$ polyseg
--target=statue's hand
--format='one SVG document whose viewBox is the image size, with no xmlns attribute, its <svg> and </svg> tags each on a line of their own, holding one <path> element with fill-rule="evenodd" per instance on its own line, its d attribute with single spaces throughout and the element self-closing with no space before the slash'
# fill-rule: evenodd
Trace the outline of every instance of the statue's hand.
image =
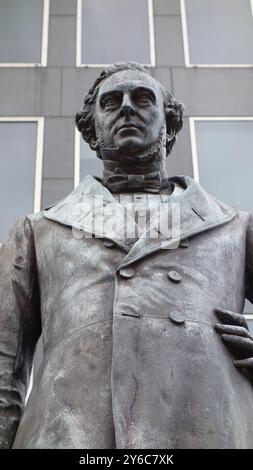
<svg viewBox="0 0 253 470">
<path fill-rule="evenodd" d="M 253 378 L 253 337 L 250 333 L 248 327 L 245 317 L 241 314 L 218 308 L 216 308 L 215 313 L 222 322 L 215 325 L 216 330 L 221 336 L 222 341 L 235 357 L 237 359 L 232 362 L 238 368 L 246 368 Z"/>
</svg>

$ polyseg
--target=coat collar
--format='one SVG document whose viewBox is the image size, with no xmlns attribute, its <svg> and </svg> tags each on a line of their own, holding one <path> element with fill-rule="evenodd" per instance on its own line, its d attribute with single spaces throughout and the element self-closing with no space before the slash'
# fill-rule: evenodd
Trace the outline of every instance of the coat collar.
<svg viewBox="0 0 253 470">
<path fill-rule="evenodd" d="M 170 178 L 170 181 L 179 184 L 184 190 L 180 195 L 174 196 L 173 192 L 168 201 L 162 204 L 162 210 L 159 221 L 156 217 L 151 222 L 153 237 L 147 237 L 145 232 L 140 238 L 136 238 L 133 243 L 128 243 L 124 237 L 126 226 L 131 233 L 135 233 L 136 227 L 135 221 L 131 217 L 125 218 L 125 210 L 121 204 L 116 201 L 110 191 L 102 185 L 99 179 L 87 174 L 75 189 L 64 199 L 43 211 L 43 215 L 48 219 L 70 227 L 75 231 L 83 231 L 87 237 L 105 238 L 113 241 L 128 253 L 122 265 L 126 266 L 134 261 L 155 251 L 167 248 L 176 248 L 181 240 L 228 222 L 234 218 L 237 212 L 235 209 L 217 200 L 206 192 L 195 180 L 187 176 L 177 176 Z"/>
</svg>

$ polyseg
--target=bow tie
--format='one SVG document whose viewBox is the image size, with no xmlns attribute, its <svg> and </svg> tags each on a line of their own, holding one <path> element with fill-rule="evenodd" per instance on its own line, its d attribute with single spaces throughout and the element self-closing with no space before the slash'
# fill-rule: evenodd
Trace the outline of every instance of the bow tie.
<svg viewBox="0 0 253 470">
<path fill-rule="evenodd" d="M 164 182 L 162 182 L 161 177 L 160 171 L 157 171 L 143 175 L 136 175 L 138 174 L 129 175 L 119 168 L 116 168 L 113 174 L 109 175 L 110 176 L 104 179 L 104 185 L 113 192 L 118 192 L 138 190 L 142 190 L 148 192 L 154 193 L 158 193 L 164 186 Z"/>
</svg>

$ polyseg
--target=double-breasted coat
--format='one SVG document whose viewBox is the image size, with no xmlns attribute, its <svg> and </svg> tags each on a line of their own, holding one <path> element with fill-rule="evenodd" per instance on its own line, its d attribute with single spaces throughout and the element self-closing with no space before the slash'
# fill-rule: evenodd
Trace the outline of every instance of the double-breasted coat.
<svg viewBox="0 0 253 470">
<path fill-rule="evenodd" d="M 112 225 L 102 234 L 98 224 L 92 224 L 91 209 L 99 221 L 101 207 L 94 205 L 94 196 L 102 196 L 104 208 L 114 202 L 114 219 L 119 221 L 123 208 L 97 178 L 86 176 L 75 190 L 64 199 L 47 210 L 19 219 L 1 247 L 0 292 L 0 434 L 2 447 L 29 448 L 253 448 L 253 387 L 247 375 L 235 368 L 231 356 L 213 327 L 217 320 L 214 312 L 215 306 L 242 313 L 245 299 L 253 300 L 253 223 L 250 214 L 239 212 L 213 198 L 196 182 L 188 177 L 174 177 L 184 188 L 182 194 L 174 197 L 174 202 L 180 203 L 180 243 L 169 249 L 172 244 L 169 215 L 167 230 L 152 224 L 157 237 L 149 238 L 143 235 L 130 243 L 123 235 L 123 227 L 114 231 Z M 27 403 L 23 409 L 35 345 L 42 331 L 44 358 Z M 164 207 L 170 210 L 172 196 Z"/>
</svg>

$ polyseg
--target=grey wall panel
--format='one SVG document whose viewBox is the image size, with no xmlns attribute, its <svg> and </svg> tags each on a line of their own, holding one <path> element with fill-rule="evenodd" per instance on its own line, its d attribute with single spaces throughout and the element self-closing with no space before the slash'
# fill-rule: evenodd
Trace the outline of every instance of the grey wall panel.
<svg viewBox="0 0 253 470">
<path fill-rule="evenodd" d="M 74 15 L 76 14 L 77 4 L 77 0 L 50 0 L 50 15 Z"/>
<path fill-rule="evenodd" d="M 180 15 L 180 1 L 178 0 L 153 0 L 154 10 L 154 14 L 157 15 Z"/>
<path fill-rule="evenodd" d="M 63 68 L 62 95 L 62 115 L 69 116 L 73 116 L 81 107 L 83 102 L 83 98 L 98 76 L 102 70 L 102 68 Z"/>
<path fill-rule="evenodd" d="M 59 115 L 60 111 L 61 74 L 60 69 L 52 68 L 2 68 L 0 72 L 0 114 L 3 116 L 49 116 Z"/>
<path fill-rule="evenodd" d="M 182 35 L 181 22 L 180 17 L 174 16 L 158 16 L 154 18 L 155 30 L 156 56 L 156 62 L 157 66 L 179 66 L 184 65 L 183 42 Z"/>
<path fill-rule="evenodd" d="M 74 118 L 46 118 L 45 122 L 44 141 L 44 155 L 43 176 L 46 178 L 73 178 L 74 174 Z"/>
<path fill-rule="evenodd" d="M 153 68 L 150 68 L 149 70 L 152 76 L 162 83 L 169 91 L 172 91 L 171 75 L 171 71 L 169 67 L 157 67 Z"/>
<path fill-rule="evenodd" d="M 218 69 L 192 69 L 174 68 L 172 72 L 175 96 L 186 105 L 186 116 L 214 116 L 225 115 L 229 116 L 244 115 L 253 115 L 253 101 L 251 98 L 253 95 L 253 69 L 249 68 L 239 69 L 240 68 L 228 69 L 224 68 Z"/>
<path fill-rule="evenodd" d="M 174 146 L 171 154 L 167 158 L 167 167 L 169 176 L 178 175 L 184 175 L 193 176 L 192 160 L 191 149 L 191 145 L 189 125 L 189 119 L 185 118 L 182 130 L 178 133 L 178 137 L 177 141 Z"/>
<path fill-rule="evenodd" d="M 76 58 L 75 59 L 76 47 L 76 20 L 75 16 L 50 16 L 49 37 L 48 64 L 50 66 L 75 66 Z"/>
<path fill-rule="evenodd" d="M 50 205 L 51 205 L 65 197 L 69 193 L 73 190 L 74 184 L 73 179 L 55 179 L 44 179 L 43 183 L 42 196 L 42 200 L 41 209 L 45 208 Z"/>
</svg>

